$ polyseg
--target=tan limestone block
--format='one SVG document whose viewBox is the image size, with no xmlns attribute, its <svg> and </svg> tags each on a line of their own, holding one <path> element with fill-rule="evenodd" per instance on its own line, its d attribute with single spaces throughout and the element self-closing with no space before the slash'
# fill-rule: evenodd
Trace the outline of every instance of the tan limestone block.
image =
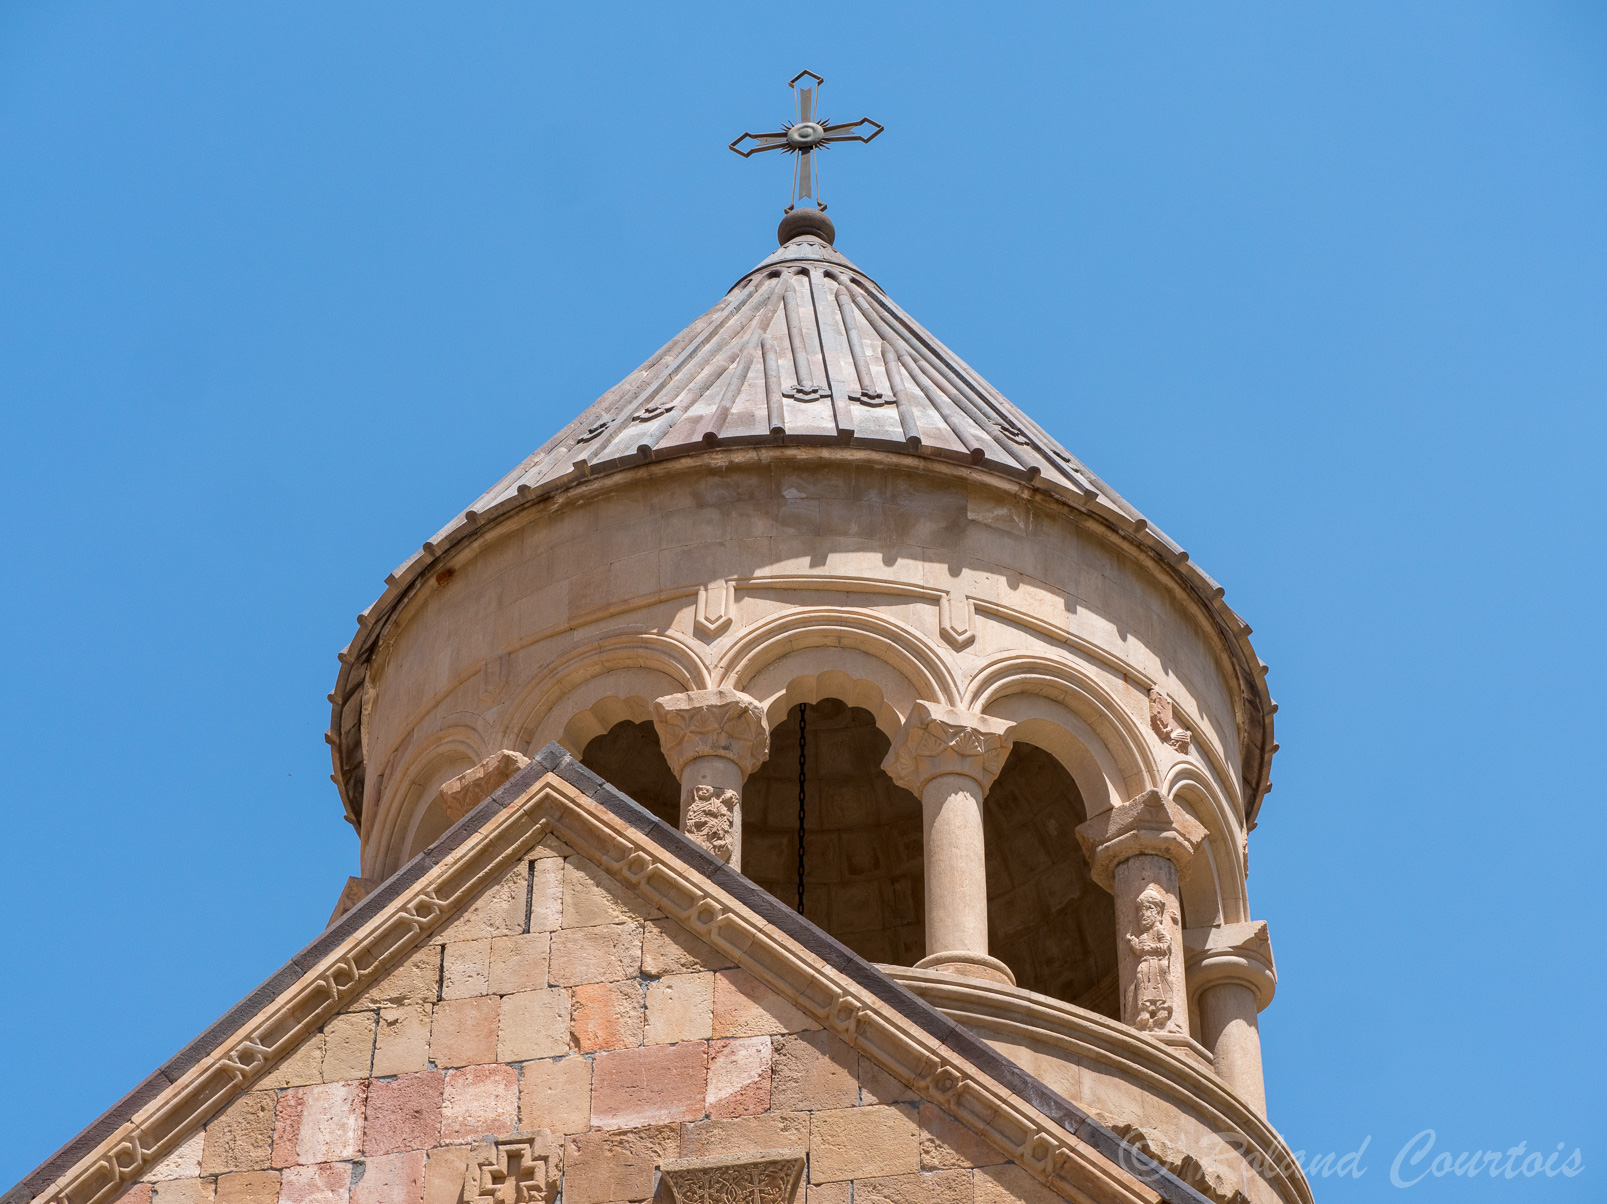
<svg viewBox="0 0 1607 1204">
<path fill-rule="evenodd" d="M 646 1044 L 666 1044 L 689 1040 L 708 1039 L 712 1034 L 713 974 L 705 972 L 666 976 L 648 985 L 646 995 L 646 1020 L 643 1038 Z"/>
<path fill-rule="evenodd" d="M 274 1136 L 275 1093 L 271 1091 L 252 1091 L 240 1096 L 206 1127 L 200 1168 L 203 1174 L 269 1169 Z"/>
<path fill-rule="evenodd" d="M 774 1038 L 771 1098 L 773 1107 L 786 1110 L 815 1110 L 849 1108 L 859 1103 L 859 1085 L 857 1075 L 857 1055 L 849 1046 L 834 1035 L 822 1030 Z"/>
<path fill-rule="evenodd" d="M 372 1072 L 377 1077 L 421 1071 L 428 1067 L 433 1008 L 433 1003 L 422 1003 L 408 1006 L 382 1008 L 379 1013 Z"/>
<path fill-rule="evenodd" d="M 154 1193 L 154 1184 L 147 1182 L 141 1182 L 131 1185 L 114 1198 L 116 1204 L 152 1204 Z"/>
<path fill-rule="evenodd" d="M 320 1032 L 309 1037 L 257 1083 L 258 1088 L 263 1090 L 310 1085 L 323 1081 L 324 1035 Z"/>
<path fill-rule="evenodd" d="M 500 995 L 543 989 L 548 985 L 547 978 L 549 935 L 545 932 L 533 932 L 528 934 L 493 938 L 490 943 L 489 978 L 489 993 Z"/>
<path fill-rule="evenodd" d="M 444 946 L 441 988 L 441 999 L 463 999 L 489 994 L 489 972 L 492 938 L 481 938 L 476 940 L 453 942 Z"/>
<path fill-rule="evenodd" d="M 274 1165 L 278 1167 L 334 1162 L 357 1157 L 361 1153 L 363 1125 L 368 1082 L 363 1080 L 287 1089 L 279 1099 L 279 1114 L 274 1137 Z"/>
<path fill-rule="evenodd" d="M 426 1152 L 421 1150 L 394 1153 L 368 1159 L 362 1177 L 351 1190 L 351 1204 L 421 1204 L 425 1183 Z"/>
<path fill-rule="evenodd" d="M 663 914 L 622 885 L 613 877 L 585 858 L 576 856 L 565 859 L 563 873 L 562 928 L 582 928 L 660 918 Z"/>
<path fill-rule="evenodd" d="M 821 1027 L 796 1007 L 741 968 L 717 972 L 714 983 L 712 1031 L 715 1038 L 782 1034 Z"/>
<path fill-rule="evenodd" d="M 642 924 L 604 924 L 589 928 L 571 928 L 554 933 L 551 939 L 548 976 L 553 985 L 568 986 L 635 978 L 640 972 L 642 944 Z"/>
<path fill-rule="evenodd" d="M 853 1185 L 849 1180 L 829 1183 L 805 1185 L 805 1204 L 851 1204 Z"/>
<path fill-rule="evenodd" d="M 448 818 L 454 822 L 466 815 L 530 763 L 528 758 L 516 751 L 503 749 L 492 754 L 470 769 L 451 779 L 440 788 L 439 797 Z"/>
<path fill-rule="evenodd" d="M 330 1019 L 324 1026 L 324 1054 L 322 1066 L 322 1081 L 329 1083 L 368 1077 L 371 1072 L 377 1012 L 362 1012 L 338 1015 Z"/>
<path fill-rule="evenodd" d="M 1009 1160 L 996 1147 L 931 1103 L 921 1103 L 918 1116 L 921 1133 L 920 1145 L 922 1169 L 928 1171 L 992 1166 Z"/>
<path fill-rule="evenodd" d="M 444 943 L 523 933 L 527 898 L 529 891 L 529 870 L 526 862 L 521 861 L 505 872 L 502 878 L 487 886 L 461 913 L 438 932 L 435 939 Z"/>
<path fill-rule="evenodd" d="M 708 1114 L 712 1117 L 731 1117 L 760 1114 L 770 1110 L 771 1101 L 772 1037 L 755 1037 L 710 1041 L 708 1081 L 705 1100 Z"/>
<path fill-rule="evenodd" d="M 460 1204 L 461 1195 L 470 1147 L 465 1146 L 441 1147 L 429 1151 L 426 1160 L 423 1204 Z"/>
<path fill-rule="evenodd" d="M 642 956 L 642 972 L 651 977 L 724 969 L 736 965 L 730 958 L 699 939 L 676 922 L 666 919 L 650 921 L 645 925 Z"/>
<path fill-rule="evenodd" d="M 920 1173 L 911 1173 L 902 1175 L 862 1178 L 853 1181 L 853 1192 L 854 1204 L 928 1204 L 927 1183 Z"/>
<path fill-rule="evenodd" d="M 573 988 L 569 1035 L 569 1046 L 583 1053 L 634 1048 L 642 1043 L 643 1029 L 642 983 L 632 980 L 585 984 Z"/>
<path fill-rule="evenodd" d="M 570 992 L 556 988 L 509 994 L 501 998 L 497 1045 L 497 1061 L 518 1062 L 534 1058 L 548 1058 L 568 1052 L 570 1045 Z"/>
<path fill-rule="evenodd" d="M 222 1175 L 217 1178 L 214 1198 L 217 1204 L 277 1204 L 280 1188 L 280 1173 L 272 1171 L 238 1172 Z"/>
<path fill-rule="evenodd" d="M 211 1178 L 191 1178 L 165 1181 L 154 1185 L 154 1201 L 158 1204 L 212 1204 L 215 1192 L 215 1181 Z"/>
<path fill-rule="evenodd" d="M 440 1138 L 444 1077 L 439 1070 L 402 1075 L 392 1080 L 374 1080 L 369 1087 L 364 1132 L 363 1153 L 370 1157 L 410 1150 L 424 1150 L 436 1145 Z"/>
<path fill-rule="evenodd" d="M 690 1042 L 669 1046 L 648 1046 L 598 1054 L 593 1063 L 592 1124 L 600 1128 L 627 1128 L 697 1120 L 704 1115 L 707 1080 L 707 1052 L 705 1042 Z"/>
<path fill-rule="evenodd" d="M 433 1004 L 437 999 L 440 970 L 441 949 L 438 943 L 418 948 L 401 964 L 369 987 L 344 1010 L 352 1012 L 372 1010 L 378 1007 Z"/>
<path fill-rule="evenodd" d="M 757 1149 L 777 1149 L 807 1146 L 810 1132 L 810 1114 L 773 1112 L 765 1114 L 724 1119 L 712 1119 L 682 1126 L 681 1157 L 739 1156 Z"/>
<path fill-rule="evenodd" d="M 905 1106 L 876 1105 L 812 1113 L 810 1140 L 810 1182 L 824 1182 L 916 1173 L 920 1168 L 919 1134 L 913 1110 Z"/>
<path fill-rule="evenodd" d="M 493 1064 L 470 1066 L 449 1071 L 446 1075 L 443 1092 L 441 1141 L 451 1143 L 468 1141 L 488 1135 L 503 1136 L 517 1129 L 518 1073 L 512 1066 Z"/>
<path fill-rule="evenodd" d="M 928 1204 L 973 1204 L 973 1172 L 968 1169 L 953 1169 L 951 1170 L 923 1171 L 921 1176 Z"/>
<path fill-rule="evenodd" d="M 280 1204 L 349 1204 L 352 1164 L 343 1162 L 288 1167 L 282 1173 L 280 1187 Z"/>
<path fill-rule="evenodd" d="M 678 1132 L 673 1124 L 616 1131 L 595 1131 L 568 1136 L 564 1144 L 564 1204 L 605 1204 L 609 1202 L 642 1201 L 653 1197 L 656 1169 L 665 1160 L 676 1156 Z"/>
<path fill-rule="evenodd" d="M 520 1086 L 520 1129 L 527 1131 L 545 1129 L 558 1134 L 584 1133 L 591 1125 L 591 1061 L 582 1057 L 572 1056 L 550 1061 L 527 1062 L 523 1067 Z"/>
<path fill-rule="evenodd" d="M 443 1001 L 435 1006 L 432 1017 L 431 1058 L 438 1067 L 456 1067 L 497 1061 L 500 1000 L 494 996 L 478 998 Z"/>
<path fill-rule="evenodd" d="M 174 1179 L 199 1177 L 205 1138 L 205 1131 L 198 1131 L 146 1171 L 143 1177 L 146 1181 L 155 1182 Z"/>
<path fill-rule="evenodd" d="M 861 1092 L 860 1102 L 866 1104 L 890 1104 L 900 1102 L 919 1102 L 919 1096 L 914 1090 L 899 1081 L 869 1058 L 861 1054 L 858 1064 L 858 1076 Z"/>
<path fill-rule="evenodd" d="M 535 857 L 547 857 L 566 858 L 575 854 L 575 850 L 557 837 L 550 834 L 542 839 L 531 855 Z"/>
<path fill-rule="evenodd" d="M 1063 1204 L 1059 1195 L 1033 1177 L 1020 1166 L 1010 1163 L 975 1171 L 973 1175 L 974 1204 Z"/>
<path fill-rule="evenodd" d="M 530 933 L 551 932 L 559 928 L 562 922 L 563 882 L 565 857 L 545 852 L 541 847 L 532 853 L 537 858 L 529 867 L 529 895 L 530 911 L 528 928 Z"/>
</svg>

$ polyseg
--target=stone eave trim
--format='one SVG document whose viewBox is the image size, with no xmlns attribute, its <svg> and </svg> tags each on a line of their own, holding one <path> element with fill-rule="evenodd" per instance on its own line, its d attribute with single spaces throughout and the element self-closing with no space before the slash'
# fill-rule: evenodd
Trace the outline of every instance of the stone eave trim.
<svg viewBox="0 0 1607 1204">
<path fill-rule="evenodd" d="M 1208 1204 L 1205 1196 L 1123 1142 L 1121 1138 L 776 899 L 584 768 L 554 743 L 522 770 L 1 1198 L 0 1204 L 20 1204 L 41 1197 L 63 1204 L 103 1204 L 278 1061 L 336 1010 L 403 959 L 422 939 L 550 831 L 622 879 L 899 1078 L 989 1140 L 1064 1197 L 1089 1200 L 1085 1187 L 1097 1182 L 1109 1198 L 1175 1204 Z M 547 784 L 549 773 L 597 807 L 597 817 Z M 788 944 L 812 953 L 840 980 L 834 982 L 791 954 Z"/>
<path fill-rule="evenodd" d="M 1197 604 L 1217 630 L 1239 678 L 1238 712 L 1240 748 L 1246 760 L 1242 783 L 1247 830 L 1255 827 L 1263 800 L 1271 788 L 1270 767 L 1275 747 L 1274 717 L 1277 707 L 1266 682 L 1268 668 L 1250 644 L 1251 627 L 1224 601 L 1224 589 L 1190 559 L 1187 553 L 1118 497 L 1096 477 L 1077 466 L 1095 486 L 1086 493 L 1014 465 L 986 459 L 978 463 L 959 453 L 924 447 L 914 452 L 902 443 L 877 439 L 764 435 L 723 439 L 713 447 L 701 441 L 653 449 L 647 457 L 627 456 L 599 462 L 535 488 L 524 486 L 482 512 L 470 509 L 437 534 L 386 578 L 386 591 L 358 618 L 356 635 L 338 655 L 340 669 L 331 695 L 331 726 L 324 738 L 331 748 L 332 774 L 349 822 L 360 833 L 366 768 L 362 762 L 361 697 L 370 659 L 389 620 L 426 583 L 483 532 L 509 521 L 516 513 L 596 479 L 654 463 L 714 452 L 777 447 L 855 449 L 941 463 L 967 472 L 981 472 L 1048 495 L 1158 564 Z"/>
</svg>

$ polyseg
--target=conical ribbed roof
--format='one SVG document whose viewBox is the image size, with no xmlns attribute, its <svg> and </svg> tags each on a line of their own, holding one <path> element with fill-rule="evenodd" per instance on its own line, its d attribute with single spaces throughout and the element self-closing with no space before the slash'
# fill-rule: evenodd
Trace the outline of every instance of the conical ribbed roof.
<svg viewBox="0 0 1607 1204">
<path fill-rule="evenodd" d="M 871 278 L 818 236 L 806 235 L 786 243 L 735 284 L 726 297 L 575 419 L 469 508 L 482 514 L 514 495 L 542 489 L 567 477 L 592 475 L 709 447 L 760 444 L 837 444 L 909 451 L 987 466 L 1028 481 L 1042 478 L 1084 497 L 1099 494 L 1133 520 L 1139 517 L 1052 438 L 893 302 Z"/>
</svg>

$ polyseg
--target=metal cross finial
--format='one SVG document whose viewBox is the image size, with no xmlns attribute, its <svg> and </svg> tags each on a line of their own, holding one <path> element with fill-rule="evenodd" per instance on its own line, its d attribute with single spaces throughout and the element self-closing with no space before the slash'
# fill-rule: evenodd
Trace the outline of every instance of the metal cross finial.
<svg viewBox="0 0 1607 1204">
<path fill-rule="evenodd" d="M 797 97 L 798 121 L 774 132 L 758 133 L 745 132 L 730 144 L 730 149 L 745 157 L 764 151 L 777 149 L 796 155 L 792 201 L 784 212 L 790 213 L 805 196 L 813 200 L 821 211 L 827 208 L 818 196 L 818 176 L 813 163 L 813 152 L 838 142 L 857 141 L 868 143 L 883 131 L 884 126 L 867 117 L 854 122 L 834 125 L 816 117 L 815 92 L 824 83 L 823 78 L 805 69 L 789 82 Z M 873 127 L 868 134 L 852 132 L 865 126 Z M 744 149 L 741 144 L 751 139 L 753 143 Z M 811 81 L 800 88 L 799 80 Z"/>
</svg>

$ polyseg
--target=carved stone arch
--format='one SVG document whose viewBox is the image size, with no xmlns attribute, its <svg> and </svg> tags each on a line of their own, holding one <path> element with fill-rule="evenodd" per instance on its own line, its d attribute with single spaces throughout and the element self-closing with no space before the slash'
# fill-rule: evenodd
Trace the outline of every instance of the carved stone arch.
<svg viewBox="0 0 1607 1204">
<path fill-rule="evenodd" d="M 651 720 L 650 703 L 662 695 L 710 688 L 709 671 L 696 650 L 673 635 L 657 632 L 634 632 L 607 636 L 561 658 L 528 685 L 508 709 L 509 719 L 501 730 L 502 746 L 530 752 L 556 739 L 578 757 L 587 741 L 622 719 Z M 608 716 L 614 718 L 594 731 Z"/>
<path fill-rule="evenodd" d="M 399 766 L 391 772 L 396 785 L 387 782 L 378 813 L 378 830 L 368 844 L 374 864 L 363 864 L 364 877 L 385 879 L 444 830 L 444 813 L 435 817 L 429 813 L 440 785 L 481 761 L 492 751 L 477 716 L 463 716 L 462 721 L 450 723 L 411 748 Z M 429 831 L 439 825 L 440 831 Z"/>
<path fill-rule="evenodd" d="M 1077 783 L 1091 816 L 1158 784 L 1158 766 L 1134 717 L 1093 678 L 1072 665 L 1036 656 L 1009 655 L 989 662 L 972 677 L 964 707 L 1022 724 L 1014 738 L 1041 746 L 1061 762 Z"/>
<path fill-rule="evenodd" d="M 1245 886 L 1246 871 L 1239 825 L 1231 819 L 1231 809 L 1203 773 L 1187 764 L 1172 768 L 1162 792 L 1182 805 L 1207 829 L 1207 838 L 1180 876 L 1180 891 L 1190 927 L 1240 922 L 1249 918 Z"/>
<path fill-rule="evenodd" d="M 809 607 L 786 610 L 750 626 L 726 649 L 711 673 L 716 685 L 739 689 L 763 701 L 772 726 L 794 705 L 836 696 L 875 715 L 878 727 L 892 740 L 916 699 L 956 706 L 959 685 L 940 651 L 912 630 L 872 612 L 828 607 Z"/>
</svg>

